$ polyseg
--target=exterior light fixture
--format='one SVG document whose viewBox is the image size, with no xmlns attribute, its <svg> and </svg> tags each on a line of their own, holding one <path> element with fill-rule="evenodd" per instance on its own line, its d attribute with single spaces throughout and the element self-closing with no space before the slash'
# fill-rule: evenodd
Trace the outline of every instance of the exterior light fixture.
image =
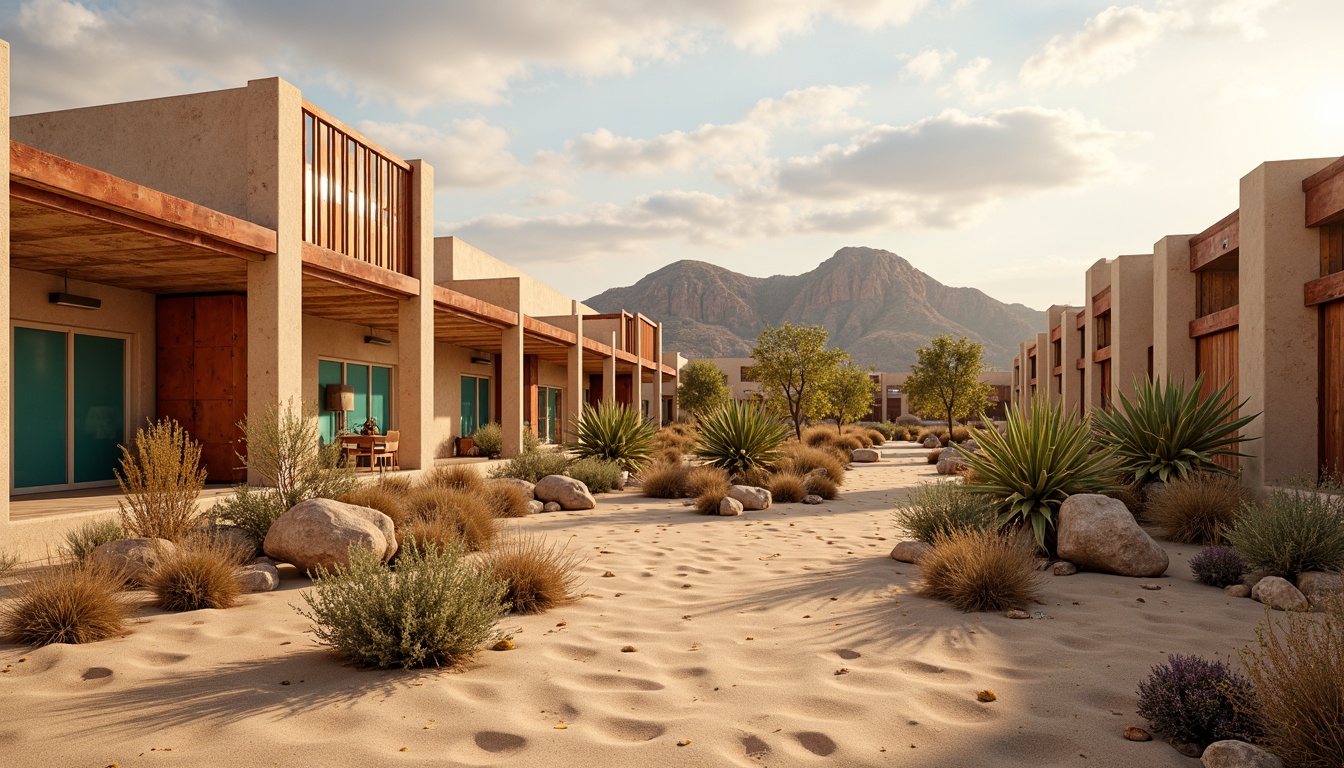
<svg viewBox="0 0 1344 768">
<path fill-rule="evenodd" d="M 392 339 L 380 337 L 376 335 L 372 326 L 370 326 L 370 335 L 366 335 L 363 341 L 367 344 L 383 346 L 388 346 L 392 344 Z"/>
<path fill-rule="evenodd" d="M 481 365 L 488 365 L 493 362 L 491 358 L 483 356 L 474 356 L 470 359 L 472 364 Z"/>
<path fill-rule="evenodd" d="M 72 294 L 68 292 L 68 274 L 64 279 L 64 287 L 62 291 L 49 293 L 49 303 L 56 305 L 91 310 L 95 310 L 101 307 L 101 300 L 97 298 Z"/>
</svg>

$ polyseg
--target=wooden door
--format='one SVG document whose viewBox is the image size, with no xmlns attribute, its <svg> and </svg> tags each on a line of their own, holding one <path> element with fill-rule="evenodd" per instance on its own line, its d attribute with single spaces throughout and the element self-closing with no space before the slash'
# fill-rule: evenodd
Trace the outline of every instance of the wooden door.
<svg viewBox="0 0 1344 768">
<path fill-rule="evenodd" d="M 1228 386 L 1226 397 L 1234 402 L 1239 401 L 1239 343 L 1238 328 L 1230 329 L 1196 339 L 1196 370 L 1203 378 L 1200 394 L 1201 398 L 1208 398 L 1224 385 Z M 1239 459 L 1225 456 L 1217 459 L 1220 465 L 1236 471 L 1239 467 Z"/>
<path fill-rule="evenodd" d="M 1344 299 L 1321 306 L 1321 339 L 1320 374 L 1321 432 L 1320 461 L 1323 472 L 1338 478 L 1344 478 Z"/>
</svg>

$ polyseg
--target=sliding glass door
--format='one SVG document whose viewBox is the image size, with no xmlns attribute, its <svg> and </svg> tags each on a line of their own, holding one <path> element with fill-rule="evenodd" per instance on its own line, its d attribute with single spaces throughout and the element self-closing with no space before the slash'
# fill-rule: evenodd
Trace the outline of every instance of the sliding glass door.
<svg viewBox="0 0 1344 768">
<path fill-rule="evenodd" d="M 324 444 L 335 441 L 340 421 L 338 412 L 327 409 L 326 386 L 333 384 L 350 385 L 354 391 L 354 410 L 345 413 L 345 432 L 358 434 L 371 416 L 374 420 L 380 433 L 386 433 L 392 426 L 392 369 L 388 367 L 353 362 L 319 359 L 318 364 L 318 416 L 320 436 Z"/>
<path fill-rule="evenodd" d="M 480 427 L 490 422 L 490 378 L 461 376 L 460 436 L 469 437 Z"/>
</svg>

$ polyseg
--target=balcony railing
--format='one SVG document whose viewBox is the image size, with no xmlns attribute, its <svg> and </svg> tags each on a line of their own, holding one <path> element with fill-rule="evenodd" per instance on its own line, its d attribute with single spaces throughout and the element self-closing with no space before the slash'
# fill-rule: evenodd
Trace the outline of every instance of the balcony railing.
<svg viewBox="0 0 1344 768">
<path fill-rule="evenodd" d="M 409 214 L 411 173 L 409 165 L 345 127 L 312 105 L 305 103 L 303 111 L 304 129 L 303 234 L 305 241 L 365 262 L 403 274 L 410 274 L 409 233 L 411 218 Z"/>
</svg>

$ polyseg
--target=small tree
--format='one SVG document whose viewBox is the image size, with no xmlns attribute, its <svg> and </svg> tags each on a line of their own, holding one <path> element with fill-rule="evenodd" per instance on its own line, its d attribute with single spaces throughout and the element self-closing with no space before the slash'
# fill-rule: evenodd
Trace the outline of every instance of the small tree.
<svg viewBox="0 0 1344 768">
<path fill-rule="evenodd" d="M 992 387 L 979 381 L 983 369 L 981 344 L 971 342 L 966 336 L 957 341 L 946 335 L 938 335 L 929 345 L 916 350 L 918 362 L 911 366 L 912 372 L 905 384 L 905 390 L 912 410 L 919 413 L 930 414 L 936 413 L 945 416 L 950 435 L 954 422 L 987 409 Z"/>
<path fill-rule="evenodd" d="M 834 374 L 827 392 L 831 415 L 836 418 L 838 432 L 845 423 L 859 420 L 870 413 L 872 409 L 874 395 L 879 386 L 870 375 L 870 369 L 846 362 Z"/>
<path fill-rule="evenodd" d="M 200 466 L 201 448 L 174 419 L 162 419 L 139 429 L 130 447 L 122 445 L 120 467 L 117 478 L 125 500 L 118 503 L 121 526 L 130 536 L 168 539 L 175 542 L 181 540 L 195 524 L 199 516 L 198 499 L 206 480 L 206 470 Z"/>
<path fill-rule="evenodd" d="M 730 393 L 725 381 L 725 376 L 713 363 L 706 360 L 690 362 L 681 369 L 677 396 L 680 408 L 686 410 L 698 419 L 724 405 L 730 400 Z"/>
<path fill-rule="evenodd" d="M 756 364 L 752 368 L 752 376 L 761 386 L 761 395 L 769 408 L 787 415 L 793 422 L 796 437 L 801 438 L 801 424 L 811 416 L 824 414 L 828 404 L 827 392 L 839 367 L 848 360 L 848 355 L 842 350 L 827 347 L 829 335 L 822 326 L 795 327 L 788 322 L 778 328 L 766 327 L 760 334 L 751 355 Z"/>
</svg>

